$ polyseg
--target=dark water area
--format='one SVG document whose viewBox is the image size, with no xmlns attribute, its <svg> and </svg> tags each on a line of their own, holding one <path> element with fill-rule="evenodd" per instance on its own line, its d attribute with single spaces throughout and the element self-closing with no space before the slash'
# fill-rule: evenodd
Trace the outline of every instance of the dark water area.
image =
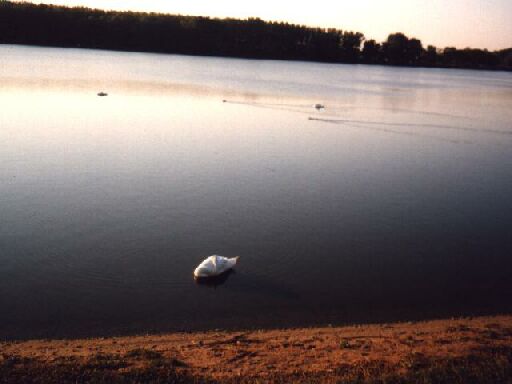
<svg viewBox="0 0 512 384">
<path fill-rule="evenodd" d="M 305 326 L 512 313 L 512 77 L 510 73 L 262 61 L 5 46 L 0 48 L 0 337 L 10 339 L 90 336 L 183 330 Z M 196 284 L 191 273 L 210 254 L 241 257 L 236 270 L 213 284 Z M 315 103 L 325 104 L 325 110 L 312 108 Z M 108 97 L 97 97 L 99 91 L 108 92 Z"/>
</svg>

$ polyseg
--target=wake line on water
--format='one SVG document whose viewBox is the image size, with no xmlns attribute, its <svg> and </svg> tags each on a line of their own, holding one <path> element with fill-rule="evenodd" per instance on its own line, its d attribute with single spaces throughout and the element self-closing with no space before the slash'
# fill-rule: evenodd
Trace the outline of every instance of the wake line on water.
<svg viewBox="0 0 512 384">
<path fill-rule="evenodd" d="M 491 129 L 485 129 L 465 127 L 454 126 L 438 124 L 420 123 L 395 123 L 391 122 L 371 121 L 362 120 L 340 119 L 336 119 L 318 118 L 310 117 L 307 119 L 317 121 L 330 122 L 344 124 L 344 123 L 351 124 L 364 124 L 384 126 L 391 126 L 412 127 L 427 128 L 446 129 L 468 131 L 473 132 L 486 133 L 490 133 L 504 135 L 512 135 L 512 131 L 497 130 Z"/>
<path fill-rule="evenodd" d="M 342 119 L 324 118 L 308 117 L 308 120 L 341 124 L 350 124 L 356 127 L 361 127 L 378 131 L 412 136 L 423 137 L 453 143 L 475 144 L 472 141 L 442 138 L 437 136 L 408 131 L 397 130 L 386 128 L 368 127 L 368 125 L 379 126 L 400 127 L 404 127 L 408 128 L 412 127 L 441 129 L 491 134 L 512 136 L 512 131 L 478 128 L 464 127 L 452 125 L 425 123 L 399 123 L 368 120 Z M 310 113 L 309 109 L 314 108 L 314 104 L 273 103 L 254 102 L 229 100 L 223 100 L 224 103 L 253 106 L 253 107 L 277 110 L 282 110 L 299 113 Z M 444 116 L 467 119 L 467 117 L 424 111 L 419 111 L 400 109 L 403 113 L 410 113 L 434 115 Z M 328 107 L 329 110 L 335 110 L 355 108 L 366 108 L 355 106 L 347 105 L 342 107 Z M 389 110 L 398 110 L 390 108 L 370 108 L 366 109 Z M 303 109 L 308 107 L 308 111 Z"/>
<path fill-rule="evenodd" d="M 289 112 L 305 114 L 309 114 L 311 109 L 314 105 L 308 104 L 271 103 L 250 102 L 234 101 L 223 100 L 223 102 L 229 104 L 244 105 L 256 108 L 259 108 L 271 110 L 285 111 Z"/>
<path fill-rule="evenodd" d="M 416 110 L 410 109 L 396 108 L 374 107 L 357 106 L 351 105 L 347 105 L 341 108 L 362 109 L 373 110 L 379 110 L 396 112 L 425 115 L 436 116 L 446 117 L 469 120 L 470 118 L 466 116 L 459 115 L 439 112 L 425 111 Z"/>
<path fill-rule="evenodd" d="M 348 104 L 343 105 L 329 106 L 328 109 L 334 111 L 350 109 L 380 110 L 385 111 L 399 112 L 404 113 L 426 115 L 446 117 L 469 120 L 470 118 L 466 116 L 437 112 L 413 110 L 396 108 L 373 107 L 359 106 Z M 310 108 L 315 106 L 313 104 L 283 103 L 269 103 L 228 100 L 223 100 L 224 103 L 242 105 L 273 109 L 281 109 L 298 112 L 296 110 L 288 108 Z M 275 107 L 288 107 L 286 108 L 277 108 Z"/>
<path fill-rule="evenodd" d="M 308 120 L 315 121 L 323 122 L 333 124 L 344 124 L 358 128 L 364 128 L 370 130 L 403 135 L 410 136 L 421 137 L 439 141 L 452 143 L 455 144 L 474 144 L 470 141 L 462 140 L 449 139 L 436 136 L 407 131 L 402 131 L 385 128 L 371 127 L 365 126 L 363 121 L 358 122 L 358 121 L 343 120 L 327 119 L 315 118 L 309 117 Z"/>
<path fill-rule="evenodd" d="M 312 107 L 312 104 L 303 104 L 281 103 L 273 103 L 251 102 L 237 101 L 227 100 L 223 100 L 224 103 L 234 104 L 245 105 L 253 106 L 270 107 L 295 107 L 299 108 Z"/>
</svg>

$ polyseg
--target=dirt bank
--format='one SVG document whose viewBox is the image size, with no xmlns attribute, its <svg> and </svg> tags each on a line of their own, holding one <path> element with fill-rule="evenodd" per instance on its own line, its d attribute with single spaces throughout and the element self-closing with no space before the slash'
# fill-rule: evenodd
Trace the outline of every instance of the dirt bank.
<svg viewBox="0 0 512 384">
<path fill-rule="evenodd" d="M 413 381 L 432 382 L 512 382 L 512 315 L 464 319 L 455 319 L 424 322 L 336 327 L 238 332 L 177 333 L 173 334 L 74 340 L 42 340 L 0 343 L 0 383 L 37 382 L 218 382 L 334 383 L 339 382 L 409 382 Z"/>
</svg>

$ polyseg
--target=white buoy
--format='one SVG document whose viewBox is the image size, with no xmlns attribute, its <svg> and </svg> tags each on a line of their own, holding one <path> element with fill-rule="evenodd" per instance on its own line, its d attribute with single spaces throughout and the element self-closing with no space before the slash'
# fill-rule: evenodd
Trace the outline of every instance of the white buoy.
<svg viewBox="0 0 512 384">
<path fill-rule="evenodd" d="M 201 278 L 217 276 L 225 272 L 234 267 L 237 263 L 239 256 L 229 258 L 222 256 L 216 255 L 212 255 L 205 259 L 194 271 L 194 277 Z"/>
</svg>

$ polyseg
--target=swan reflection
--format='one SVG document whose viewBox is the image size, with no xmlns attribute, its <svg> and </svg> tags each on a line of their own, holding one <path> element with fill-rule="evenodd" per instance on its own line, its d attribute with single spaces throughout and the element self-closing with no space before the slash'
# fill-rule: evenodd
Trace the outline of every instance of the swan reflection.
<svg viewBox="0 0 512 384">
<path fill-rule="evenodd" d="M 230 269 L 220 274 L 215 276 L 201 277 L 194 277 L 195 283 L 199 285 L 211 287 L 216 288 L 216 287 L 224 284 L 228 279 L 230 275 L 235 274 L 235 270 L 231 269 Z"/>
</svg>

